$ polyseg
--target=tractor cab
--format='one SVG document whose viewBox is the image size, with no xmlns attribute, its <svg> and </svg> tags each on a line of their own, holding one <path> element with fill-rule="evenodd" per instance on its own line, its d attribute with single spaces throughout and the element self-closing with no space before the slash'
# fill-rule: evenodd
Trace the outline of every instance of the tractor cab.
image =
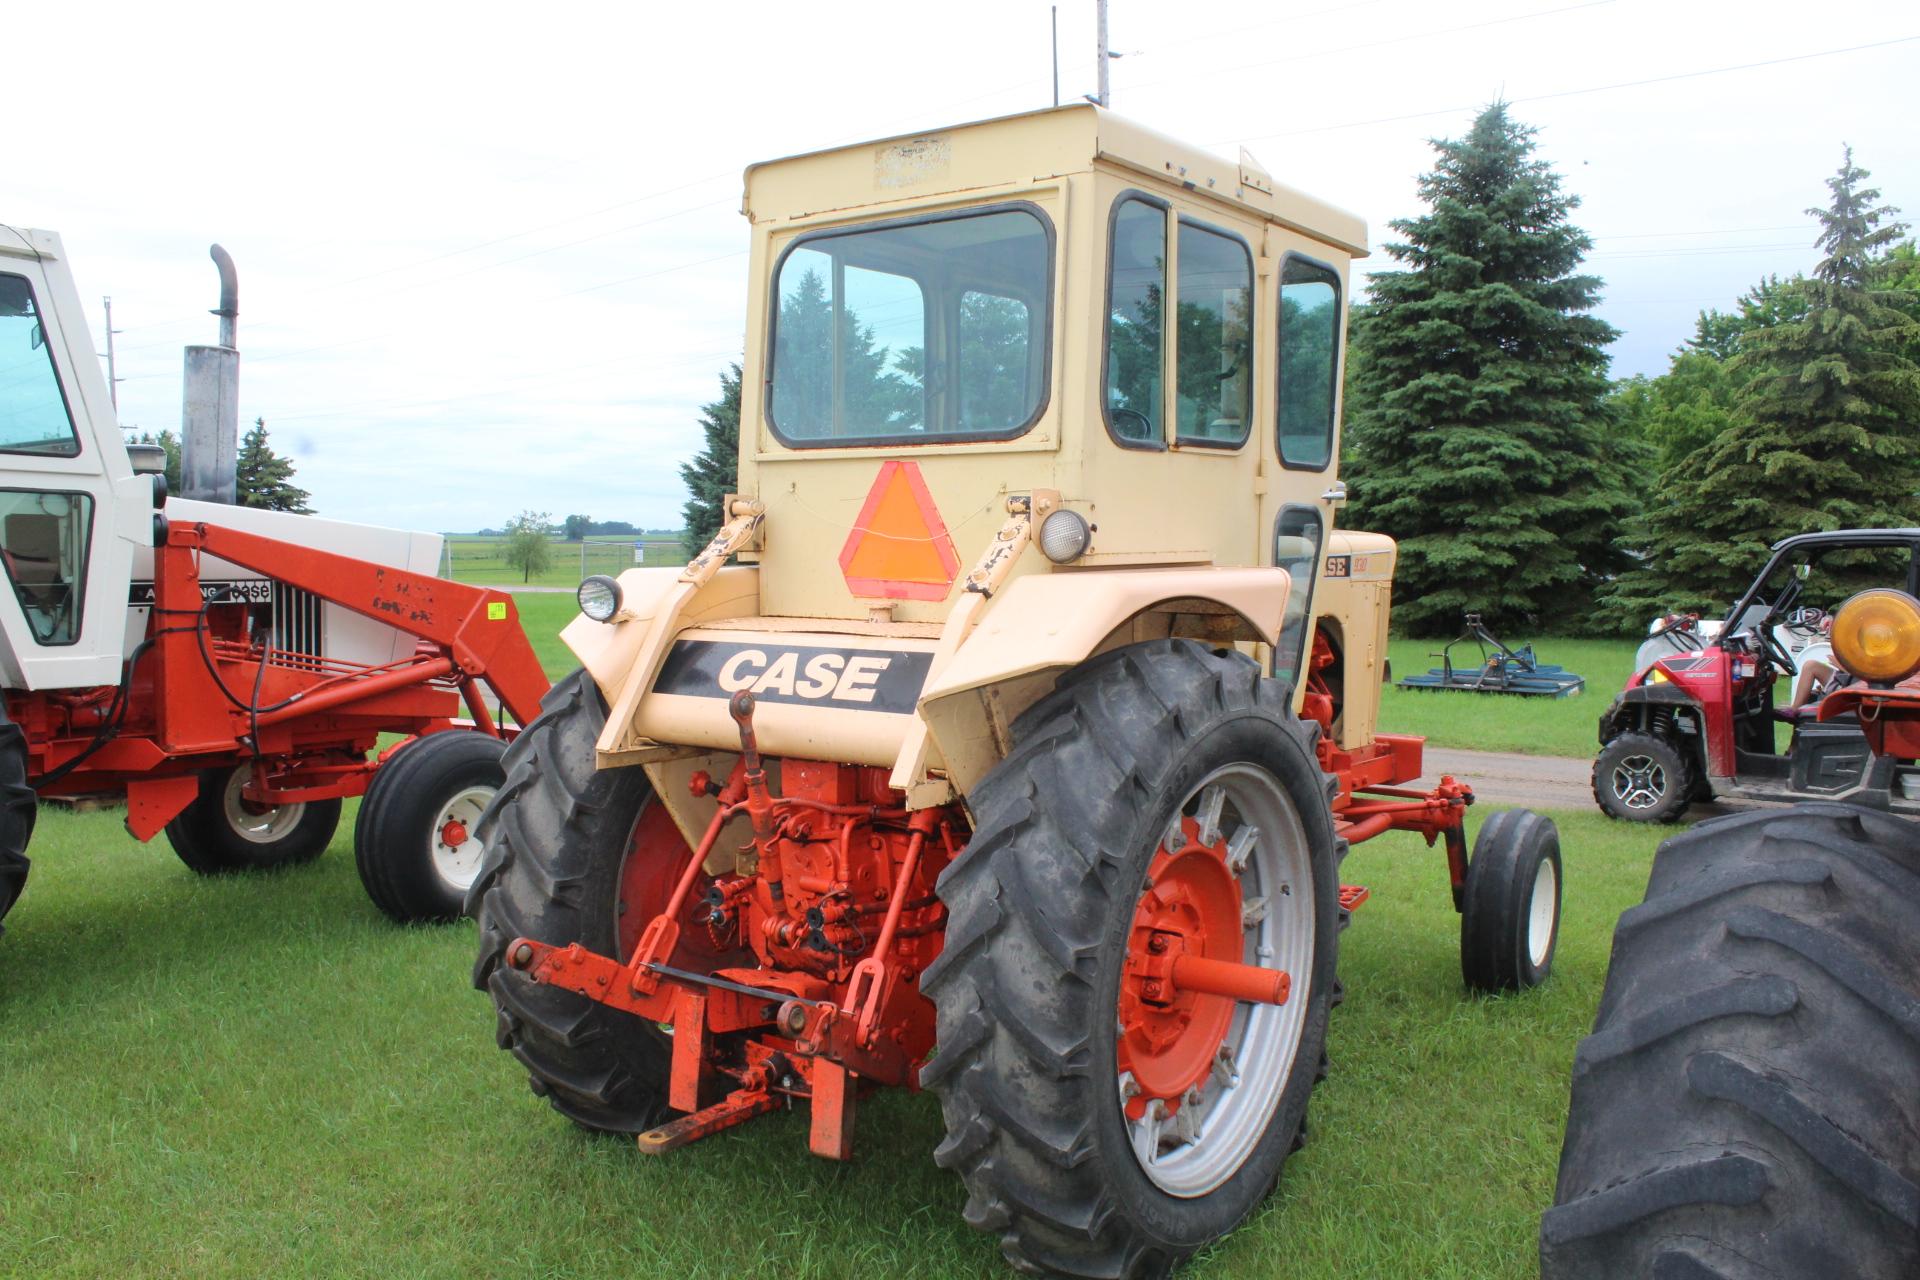
<svg viewBox="0 0 1920 1280">
<path fill-rule="evenodd" d="M 693 608 L 706 624 L 679 652 L 635 665 L 633 643 L 583 618 L 566 637 L 616 705 L 600 747 L 602 764 L 643 763 L 654 744 L 694 740 L 719 751 L 737 740 L 721 694 L 744 687 L 762 700 L 759 730 L 770 751 L 812 750 L 819 712 L 835 713 L 871 765 L 900 764 L 916 700 L 929 704 L 934 747 L 920 763 L 968 782 L 997 758 L 989 721 L 1009 718 L 1088 652 L 1119 641 L 1183 635 L 1239 645 L 1296 688 L 1296 706 L 1317 695 L 1343 748 L 1372 743 L 1395 548 L 1378 535 L 1336 533 L 1339 393 L 1350 261 L 1366 253 L 1365 225 L 1348 213 L 1277 182 L 1245 154 L 1232 163 L 1085 104 L 754 164 L 744 178 L 752 246 L 737 482 L 729 513 L 753 525 Z M 679 579 L 675 571 L 641 569 L 595 589 L 628 617 L 654 619 Z M 935 660 L 943 636 L 968 634 L 968 660 Z M 990 710 L 981 690 L 1037 675 Z M 776 651 L 740 632 L 781 631 L 795 642 Z M 993 596 L 991 618 L 947 625 Z M 994 556 L 1022 541 L 1036 554 Z"/>
<path fill-rule="evenodd" d="M 1641 650 L 1640 670 L 1601 721 L 1602 748 L 1595 772 L 1595 796 L 1610 814 L 1640 821 L 1677 817 L 1689 800 L 1716 797 L 1765 800 L 1851 797 L 1879 807 L 1920 812 L 1920 773 L 1891 757 L 1875 757 L 1853 712 L 1829 713 L 1828 699 L 1856 682 L 1835 659 L 1831 631 L 1842 604 L 1863 592 L 1887 588 L 1913 594 L 1920 586 L 1920 529 L 1823 531 L 1777 543 L 1764 568 L 1721 620 L 1704 622 L 1689 615 L 1662 620 Z"/>
</svg>

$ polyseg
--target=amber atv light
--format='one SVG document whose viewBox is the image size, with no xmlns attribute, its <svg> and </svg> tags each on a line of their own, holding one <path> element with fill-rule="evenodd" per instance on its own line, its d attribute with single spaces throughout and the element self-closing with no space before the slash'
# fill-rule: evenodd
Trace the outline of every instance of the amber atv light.
<svg viewBox="0 0 1920 1280">
<path fill-rule="evenodd" d="M 1903 592 L 1890 589 L 1872 589 L 1849 598 L 1835 616 L 1831 632 L 1832 649 L 1842 665 L 1856 677 L 1874 683 L 1895 683 L 1920 670 L 1920 602 Z"/>
</svg>

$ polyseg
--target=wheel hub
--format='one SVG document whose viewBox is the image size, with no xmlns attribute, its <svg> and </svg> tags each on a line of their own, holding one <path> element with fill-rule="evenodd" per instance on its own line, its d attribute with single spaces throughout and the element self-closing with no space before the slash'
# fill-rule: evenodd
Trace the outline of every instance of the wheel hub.
<svg viewBox="0 0 1920 1280">
<path fill-rule="evenodd" d="M 1183 842 L 1176 852 L 1158 851 L 1149 871 L 1150 885 L 1136 907 L 1121 984 L 1119 1066 L 1130 1073 L 1138 1092 L 1125 1102 L 1130 1119 L 1140 1119 L 1157 1099 L 1174 1115 L 1186 1093 L 1211 1073 L 1234 1013 L 1234 1000 L 1177 987 L 1172 978 L 1174 963 L 1184 956 L 1239 960 L 1243 930 L 1240 885 L 1228 865 L 1225 839 L 1216 837 L 1212 844 L 1200 844 L 1197 821 L 1188 816 L 1181 821 Z"/>
<path fill-rule="evenodd" d="M 1666 776 L 1663 766 L 1649 756 L 1641 755 L 1624 758 L 1613 770 L 1613 787 L 1615 795 L 1629 808 L 1650 808 L 1657 804 L 1666 791 Z"/>
</svg>

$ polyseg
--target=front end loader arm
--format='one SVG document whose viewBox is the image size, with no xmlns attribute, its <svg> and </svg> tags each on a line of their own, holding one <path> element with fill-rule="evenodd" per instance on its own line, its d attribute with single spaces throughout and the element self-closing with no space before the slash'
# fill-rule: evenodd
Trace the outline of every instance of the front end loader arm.
<svg viewBox="0 0 1920 1280">
<path fill-rule="evenodd" d="M 443 648 L 460 676 L 481 680 L 493 690 L 521 726 L 534 720 L 549 683 L 519 622 L 517 609 L 509 593 L 434 577 L 205 522 L 172 525 L 163 551 L 201 551 L 302 589 L 326 601 Z"/>
</svg>

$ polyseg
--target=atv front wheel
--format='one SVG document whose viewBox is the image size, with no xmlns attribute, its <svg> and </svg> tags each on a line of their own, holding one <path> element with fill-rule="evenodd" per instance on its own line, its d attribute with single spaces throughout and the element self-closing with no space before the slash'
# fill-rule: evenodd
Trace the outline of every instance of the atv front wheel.
<svg viewBox="0 0 1920 1280">
<path fill-rule="evenodd" d="M 948 1133 L 935 1158 L 966 1181 L 968 1222 L 1000 1234 L 1003 1252 L 1021 1268 L 1073 1276 L 1158 1274 L 1230 1230 L 1262 1200 L 1302 1137 L 1309 1095 L 1322 1066 L 1340 920 L 1329 779 L 1315 761 L 1314 730 L 1292 716 L 1288 692 L 1241 656 L 1178 640 L 1130 646 L 1084 664 L 1013 725 L 1014 749 L 969 796 L 976 833 L 937 886 L 950 913 L 945 949 L 923 980 L 938 1010 L 938 1051 L 920 1078 L 940 1095 Z M 1194 955 L 1288 973 L 1292 986 L 1283 1003 L 1253 1003 L 1181 989 L 1158 976 L 1157 960 Z"/>
<path fill-rule="evenodd" d="M 1575 1056 L 1570 1114 L 1554 1200 L 1540 1228 L 1544 1280 L 1626 1277 L 1914 1276 L 1920 1273 L 1920 882 L 1920 826 L 1888 815 L 1830 802 L 1713 820 L 1665 843 L 1656 856 L 1645 902 L 1621 916 L 1596 1024 Z"/>
<path fill-rule="evenodd" d="M 200 774 L 198 796 L 164 828 L 169 841 L 180 860 L 196 873 L 207 875 L 270 870 L 314 860 L 327 848 L 338 825 L 341 806 L 339 799 L 278 805 L 259 805 L 245 799 L 242 791 L 253 770 L 249 763 L 228 768 L 206 770 Z"/>
<path fill-rule="evenodd" d="M 477 827 L 486 852 L 466 905 L 478 922 L 479 949 L 472 980 L 495 1001 L 497 1041 L 528 1069 L 532 1091 L 585 1129 L 635 1134 L 653 1128 L 665 1114 L 672 1042 L 655 1024 L 530 978 L 504 964 L 505 949 L 519 936 L 561 947 L 576 941 L 600 955 L 630 956 L 648 922 L 663 908 L 692 851 L 638 767 L 597 770 L 595 746 L 607 716 L 601 693 L 584 671 L 577 671 L 548 691 L 538 718 L 512 741 L 504 757 L 505 780 Z M 706 973 L 726 962 L 722 954 L 707 949 L 705 929 L 689 929 L 671 958 L 673 965 Z"/>
<path fill-rule="evenodd" d="M 1626 731 L 1606 743 L 1596 757 L 1592 774 L 1592 791 L 1601 809 L 1616 819 L 1647 823 L 1673 823 L 1683 816 L 1695 790 L 1695 769 L 1692 759 L 1668 736 Z"/>
<path fill-rule="evenodd" d="M 478 873 L 483 848 L 475 830 L 483 813 L 504 780 L 504 740 L 474 730 L 451 730 L 427 735 L 406 744 L 379 766 L 361 804 L 355 830 L 356 867 L 372 902 L 399 923 L 451 920 L 460 915 L 466 896 Z"/>
</svg>

